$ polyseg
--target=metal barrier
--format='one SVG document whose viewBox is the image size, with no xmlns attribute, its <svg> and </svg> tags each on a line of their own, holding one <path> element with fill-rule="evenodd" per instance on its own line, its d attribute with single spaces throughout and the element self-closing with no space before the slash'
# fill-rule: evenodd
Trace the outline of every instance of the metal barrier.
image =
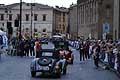
<svg viewBox="0 0 120 80">
<path fill-rule="evenodd" d="M 120 75 L 120 52 L 117 54 L 110 52 L 112 53 L 105 53 L 103 56 L 102 52 L 100 56 L 100 61 L 106 65 L 109 69 L 113 69 L 115 71 Z M 101 57 L 104 56 L 104 59 Z"/>
</svg>

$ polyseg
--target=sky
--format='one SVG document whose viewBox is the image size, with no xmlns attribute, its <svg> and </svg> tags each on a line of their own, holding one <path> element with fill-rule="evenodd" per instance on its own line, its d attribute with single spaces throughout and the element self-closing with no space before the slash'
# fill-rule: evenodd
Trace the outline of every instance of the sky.
<svg viewBox="0 0 120 80">
<path fill-rule="evenodd" d="M 77 0 L 21 0 L 24 2 L 32 3 L 30 2 L 35 3 L 33 2 L 38 3 L 39 3 L 51 6 L 55 7 L 56 5 L 62 7 L 67 7 L 68 8 L 72 3 L 75 4 L 77 3 Z M 6 4 L 18 3 L 21 1 L 19 0 L 9 0 L 11 1 L 7 0 L 0 0 L 0 4 L 4 4 L 8 5 Z"/>
</svg>

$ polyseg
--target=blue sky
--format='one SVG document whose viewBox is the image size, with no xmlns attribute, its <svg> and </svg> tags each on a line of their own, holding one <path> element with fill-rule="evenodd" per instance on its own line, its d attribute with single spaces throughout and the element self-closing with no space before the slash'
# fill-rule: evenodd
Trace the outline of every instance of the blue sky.
<svg viewBox="0 0 120 80">
<path fill-rule="evenodd" d="M 77 0 L 22 0 L 22 1 L 27 2 L 31 3 L 29 2 L 35 2 L 47 5 L 52 6 L 53 6 L 53 7 L 57 5 L 61 7 L 63 6 L 64 7 L 69 7 L 70 4 L 75 3 L 73 4 L 77 3 Z M 9 0 L 11 1 L 7 0 L 0 0 L 0 4 L 9 4 L 16 3 L 20 2 L 20 0 Z"/>
</svg>

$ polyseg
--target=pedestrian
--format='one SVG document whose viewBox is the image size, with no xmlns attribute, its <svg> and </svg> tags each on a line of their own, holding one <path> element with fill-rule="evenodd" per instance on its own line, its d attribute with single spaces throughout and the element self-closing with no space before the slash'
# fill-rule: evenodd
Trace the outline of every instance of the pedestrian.
<svg viewBox="0 0 120 80">
<path fill-rule="evenodd" d="M 84 60 L 82 61 L 86 60 L 84 58 L 84 51 L 83 42 L 82 42 L 79 47 L 80 60 L 80 61 Z"/>
<path fill-rule="evenodd" d="M 25 54 L 27 56 L 29 56 L 29 51 L 30 47 L 29 42 L 28 40 L 25 40 L 25 46 L 24 44 Z"/>
<path fill-rule="evenodd" d="M 111 43 L 113 43 L 110 39 L 107 45 L 109 46 L 107 46 L 108 58 L 108 62 L 111 68 L 112 66 L 113 68 L 113 61 L 112 63 L 113 55 L 113 44 Z"/>
<path fill-rule="evenodd" d="M 20 49 L 19 55 L 22 57 L 24 56 L 24 46 L 23 48 L 24 44 L 24 40 L 21 40 L 20 43 L 19 47 Z"/>
<path fill-rule="evenodd" d="M 83 56 L 82 56 L 84 60 L 86 59 L 87 61 L 87 43 L 88 42 L 84 41 L 83 46 Z"/>
<path fill-rule="evenodd" d="M 85 56 L 86 60 L 89 59 L 90 59 L 89 50 L 89 48 L 90 44 L 88 40 L 85 44 Z"/>
<path fill-rule="evenodd" d="M 31 56 L 35 56 L 34 45 L 35 47 L 35 40 L 33 39 L 31 39 L 29 43 L 31 44 L 29 44 L 30 46 L 30 54 Z"/>
<path fill-rule="evenodd" d="M 35 48 L 34 52 L 35 50 L 36 58 L 40 58 L 38 57 L 42 56 L 41 52 L 40 52 L 42 48 L 41 49 L 41 45 L 39 41 L 37 40 L 35 43 L 34 50 Z"/>
<path fill-rule="evenodd" d="M 118 45 L 118 49 L 117 60 L 117 70 L 120 74 L 120 42 Z"/>
<path fill-rule="evenodd" d="M 93 50 L 93 54 L 94 64 L 97 69 L 99 66 L 98 61 L 99 63 L 99 59 L 100 47 L 96 42 Z"/>
<path fill-rule="evenodd" d="M 89 52 L 90 58 L 93 53 L 93 43 L 91 41 L 89 48 Z"/>
<path fill-rule="evenodd" d="M 118 73 L 120 73 L 120 41 L 119 41 L 116 43 L 118 52 L 117 53 L 116 58 L 117 56 L 117 62 L 116 60 L 117 66 L 116 65 L 117 69 Z"/>
<path fill-rule="evenodd" d="M 114 59 L 114 69 L 118 70 L 117 69 L 117 63 L 118 59 L 117 61 L 118 48 L 116 44 L 115 44 L 113 49 Z"/>
<path fill-rule="evenodd" d="M 100 48 L 101 46 L 101 53 L 100 51 L 101 55 L 101 60 L 104 61 L 105 59 L 106 49 L 107 51 L 106 43 L 104 41 L 102 42 Z"/>
</svg>

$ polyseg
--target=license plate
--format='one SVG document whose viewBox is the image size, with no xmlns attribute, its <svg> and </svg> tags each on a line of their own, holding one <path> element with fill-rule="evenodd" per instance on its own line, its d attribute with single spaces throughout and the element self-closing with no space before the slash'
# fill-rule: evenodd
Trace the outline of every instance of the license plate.
<svg viewBox="0 0 120 80">
<path fill-rule="evenodd" d="M 49 70 L 49 67 L 43 67 L 39 66 L 38 69 L 39 70 Z"/>
<path fill-rule="evenodd" d="M 42 67 L 43 70 L 49 70 L 49 67 Z"/>
<path fill-rule="evenodd" d="M 40 66 L 37 67 L 38 70 L 42 70 L 42 67 Z"/>
</svg>

